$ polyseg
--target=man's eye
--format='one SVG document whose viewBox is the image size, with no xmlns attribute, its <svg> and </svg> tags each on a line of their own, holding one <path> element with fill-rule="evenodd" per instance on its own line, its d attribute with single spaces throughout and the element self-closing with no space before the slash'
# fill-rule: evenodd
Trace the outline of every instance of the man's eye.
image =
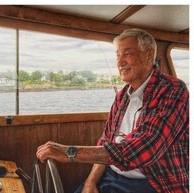
<svg viewBox="0 0 194 193">
<path fill-rule="evenodd" d="M 118 54 L 117 52 L 117 57 L 121 57 L 122 56 L 127 57 L 128 56 L 132 56 L 134 54 L 131 52 L 125 52 L 123 53 Z"/>
<path fill-rule="evenodd" d="M 126 52 L 123 54 L 127 56 L 128 55 L 133 55 L 133 52 Z"/>
</svg>

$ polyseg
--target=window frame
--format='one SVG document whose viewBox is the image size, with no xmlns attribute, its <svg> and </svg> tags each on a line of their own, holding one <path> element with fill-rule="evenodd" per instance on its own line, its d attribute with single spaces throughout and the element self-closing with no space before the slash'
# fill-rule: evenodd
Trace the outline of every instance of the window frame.
<svg viewBox="0 0 194 193">
<path fill-rule="evenodd" d="M 20 28 L 16 28 L 1 26 L 0 24 L 0 27 L 10 29 L 15 30 L 16 36 L 16 42 L 15 40 L 16 48 L 16 65 L 15 63 L 16 79 L 15 85 L 16 87 L 14 92 L 15 94 L 15 112 L 14 110 L 13 114 L 7 115 L 0 115 L 0 119 L 1 117 L 6 119 L 10 117 L 14 119 L 18 116 L 23 117 L 30 117 L 39 115 L 46 116 L 48 115 L 50 118 L 50 116 L 61 115 L 72 115 L 77 114 L 82 117 L 82 114 L 92 114 L 99 115 L 96 117 L 101 117 L 101 113 L 103 116 L 104 114 L 107 115 L 109 111 L 98 111 L 84 112 L 80 111 L 76 112 L 72 112 L 66 113 L 67 112 L 61 113 L 54 112 L 48 113 L 44 112 L 46 113 L 27 114 L 20 114 L 20 94 L 19 83 L 20 85 L 19 76 L 19 71 L 21 66 L 20 63 L 20 31 L 24 30 L 26 31 L 42 33 L 47 33 L 43 31 L 29 30 L 24 29 Z M 73 36 L 59 35 L 60 34 L 48 33 L 51 35 L 57 35 L 61 36 L 62 37 L 78 38 L 80 37 Z M 90 39 L 84 38 L 84 40 L 101 41 L 110 43 L 109 41 L 105 41 L 98 39 L 99 40 L 94 39 Z M 75 121 L 77 120 L 77 116 L 76 118 L 72 120 Z M 83 116 L 84 118 L 84 115 Z"/>
<path fill-rule="evenodd" d="M 167 58 L 168 64 L 167 66 L 170 72 L 170 74 L 176 77 L 177 77 L 177 76 L 174 64 L 172 59 L 171 52 L 172 49 L 188 50 L 189 50 L 189 45 L 185 44 L 173 43 L 169 45 L 167 49 Z"/>
</svg>

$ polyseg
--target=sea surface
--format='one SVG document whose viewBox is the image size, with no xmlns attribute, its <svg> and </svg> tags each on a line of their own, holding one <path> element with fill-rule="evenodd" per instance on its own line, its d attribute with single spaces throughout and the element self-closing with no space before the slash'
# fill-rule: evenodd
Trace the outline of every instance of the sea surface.
<svg viewBox="0 0 194 193">
<path fill-rule="evenodd" d="M 50 91 L 28 92 L 20 92 L 19 99 L 20 97 L 19 106 L 20 110 L 20 114 L 48 114 L 59 113 L 82 112 L 98 112 L 109 111 L 115 96 L 115 93 L 113 89 L 88 89 L 84 90 L 70 90 Z M 11 92 L 0 93 L 0 115 L 14 115 L 16 107 L 15 93 Z"/>
</svg>

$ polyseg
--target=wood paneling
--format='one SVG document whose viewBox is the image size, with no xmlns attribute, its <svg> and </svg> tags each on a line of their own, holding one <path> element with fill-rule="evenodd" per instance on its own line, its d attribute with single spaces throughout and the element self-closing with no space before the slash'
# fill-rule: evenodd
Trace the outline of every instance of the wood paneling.
<svg viewBox="0 0 194 193">
<path fill-rule="evenodd" d="M 0 25 L 9 27 L 25 29 L 37 31 L 42 31 L 50 33 L 53 33 L 70 36 L 93 39 L 97 39 L 107 41 L 112 41 L 113 37 L 119 34 L 125 29 L 132 28 L 136 28 L 140 26 L 134 25 L 114 24 L 110 22 L 99 21 L 95 20 L 62 14 L 50 12 L 43 10 L 28 7 L 20 6 L 0 6 Z M 189 38 L 188 34 L 180 33 L 151 29 L 142 26 L 140 27 L 144 29 L 151 33 L 156 39 L 165 41 L 174 42 L 185 43 L 189 43 Z"/>
<path fill-rule="evenodd" d="M 129 6 L 120 13 L 114 17 L 111 21 L 113 23 L 121 23 L 134 14 L 144 7 L 146 6 L 144 5 L 131 5 Z"/>
<path fill-rule="evenodd" d="M 11 126 L 24 125 L 42 124 L 53 123 L 63 123 L 68 122 L 93 121 L 99 121 L 106 120 L 108 115 L 108 113 L 107 112 L 103 112 L 95 113 L 97 112 L 91 113 L 86 113 L 82 112 L 84 113 L 78 113 L 60 114 L 34 115 L 28 115 L 10 116 L 0 116 L 0 126 L 8 126 L 13 125 Z M 7 122 L 9 118 L 11 122 L 11 124 L 8 124 Z"/>
<path fill-rule="evenodd" d="M 160 70 L 165 73 L 169 74 L 173 75 L 172 74 L 169 68 L 169 65 L 166 53 L 169 45 L 171 44 L 167 42 L 157 41 L 157 58 L 159 58 L 160 62 Z"/>
<path fill-rule="evenodd" d="M 189 28 L 187 28 L 185 29 L 180 31 L 180 33 L 184 33 L 188 34 L 189 32 Z"/>
<path fill-rule="evenodd" d="M 30 22 L 28 21 L 22 21 L 13 19 L 5 18 L 1 18 L 0 16 L 0 26 L 5 27 L 13 28 L 17 29 L 21 29 L 25 30 L 42 32 L 47 33 L 58 35 L 66 36 L 75 37 L 83 39 L 88 39 L 105 41 L 109 42 L 113 42 L 112 41 L 115 36 L 116 35 L 101 33 L 90 31 L 81 30 L 68 28 L 63 27 L 59 26 L 54 26 L 46 24 Z"/>
<path fill-rule="evenodd" d="M 32 175 L 32 168 L 35 157 L 35 153 L 38 146 L 50 140 L 61 143 L 69 145 L 73 144 L 76 145 L 95 145 L 97 141 L 101 134 L 105 124 L 105 120 L 101 120 L 97 121 L 85 121 L 69 122 L 61 123 L 41 124 L 14 126 L 0 126 L 0 138 L 1 136 L 0 145 L 0 160 L 10 160 L 16 162 L 17 166 L 23 169 L 30 175 Z M 66 165 L 59 164 L 59 170 L 61 174 L 63 183 L 64 185 L 65 193 L 69 193 L 88 175 L 91 165 L 87 164 L 64 164 Z"/>
</svg>

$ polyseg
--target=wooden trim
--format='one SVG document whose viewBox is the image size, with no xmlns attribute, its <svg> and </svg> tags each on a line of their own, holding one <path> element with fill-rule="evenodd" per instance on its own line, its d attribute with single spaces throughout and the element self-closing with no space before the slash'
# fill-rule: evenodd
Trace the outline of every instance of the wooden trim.
<svg viewBox="0 0 194 193">
<path fill-rule="evenodd" d="M 188 35 L 189 31 L 189 28 L 187 28 L 185 29 L 180 31 L 179 33 L 187 33 Z"/>
<path fill-rule="evenodd" d="M 165 54 L 167 54 L 168 68 L 170 72 L 170 74 L 176 77 L 177 77 L 176 73 L 172 59 L 171 55 L 170 53 L 173 48 L 182 49 L 189 49 L 189 46 L 185 44 L 178 44 L 172 43 L 174 44 L 170 44 L 167 49 L 167 53 Z"/>
<path fill-rule="evenodd" d="M 8 27 L 25 29 L 37 31 L 41 31 L 76 37 L 102 40 L 107 41 L 112 41 L 113 37 L 121 33 L 124 29 L 133 28 L 139 27 L 134 25 L 114 24 L 110 22 L 99 21 L 85 18 L 72 16 L 64 14 L 48 12 L 49 11 L 39 9 L 22 6 L 4 6 L 0 6 L 0 25 Z M 183 43 L 189 43 L 189 35 L 182 33 L 170 32 L 159 30 L 157 30 L 141 27 L 152 34 L 157 40 L 161 40 L 165 41 Z"/>
<path fill-rule="evenodd" d="M 144 5 L 129 5 L 131 6 L 127 6 L 127 8 L 126 8 L 112 19 L 110 22 L 115 23 L 121 23 L 134 14 L 144 7 L 146 6 Z"/>
<path fill-rule="evenodd" d="M 56 114 L 38 115 L 24 115 L 14 116 L 8 117 L 13 121 L 11 121 L 12 123 L 11 124 L 7 124 L 7 116 L 0 116 L 0 126 L 8 126 L 27 125 L 39 124 L 58 123 L 75 122 L 79 122 L 98 121 L 106 121 L 108 114 L 107 112 L 101 112 L 97 113 L 79 113 L 61 114 Z"/>
<path fill-rule="evenodd" d="M 46 24 L 37 23 L 26 21 L 22 21 L 13 19 L 5 18 L 0 17 L 0 26 L 5 27 L 7 27 L 17 29 L 21 29 L 30 31 L 34 31 L 48 33 L 56 35 L 56 34 L 59 35 L 73 37 L 84 39 L 89 39 L 102 41 L 111 42 L 115 36 L 114 35 L 102 33 L 86 31 L 82 30 L 77 30 L 63 27 L 59 26 L 54 26 Z"/>
<path fill-rule="evenodd" d="M 17 28 L 16 33 L 16 92 L 15 90 L 16 98 L 15 100 L 16 104 L 16 115 L 19 115 L 19 109 L 20 111 L 19 105 L 20 107 L 19 103 L 20 105 L 19 89 L 20 82 L 19 78 L 20 64 L 19 66 L 20 62 L 20 52 L 19 48 L 20 50 L 19 43 L 19 31 Z"/>
</svg>

